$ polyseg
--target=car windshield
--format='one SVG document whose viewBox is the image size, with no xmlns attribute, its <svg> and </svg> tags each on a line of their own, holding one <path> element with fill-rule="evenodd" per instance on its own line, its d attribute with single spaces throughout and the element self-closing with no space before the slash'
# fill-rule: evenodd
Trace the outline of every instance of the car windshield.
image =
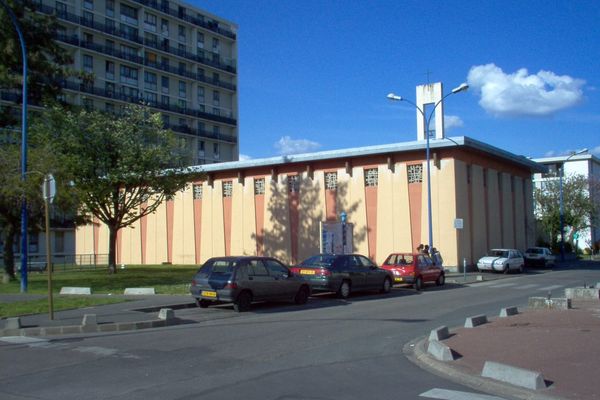
<svg viewBox="0 0 600 400">
<path fill-rule="evenodd" d="M 302 267 L 319 267 L 330 268 L 333 264 L 336 256 L 330 255 L 319 255 L 308 258 L 299 264 Z"/>
<path fill-rule="evenodd" d="M 541 254 L 543 253 L 543 249 L 539 248 L 531 248 L 527 249 L 526 253 L 537 254 Z"/>
<path fill-rule="evenodd" d="M 490 255 L 491 256 L 497 257 L 508 258 L 509 252 L 506 250 L 491 250 Z"/>
<path fill-rule="evenodd" d="M 222 260 L 217 259 L 213 260 L 209 260 L 202 266 L 198 272 L 200 278 L 208 278 L 229 279 L 231 276 L 234 268 L 237 264 L 237 260 Z"/>
</svg>

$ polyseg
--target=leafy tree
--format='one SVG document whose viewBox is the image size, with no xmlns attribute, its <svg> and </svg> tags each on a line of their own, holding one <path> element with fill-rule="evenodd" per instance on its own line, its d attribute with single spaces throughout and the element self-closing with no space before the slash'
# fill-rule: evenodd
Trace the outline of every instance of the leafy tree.
<svg viewBox="0 0 600 400">
<path fill-rule="evenodd" d="M 80 212 L 85 215 L 92 215 L 108 226 L 109 233 L 109 270 L 116 273 L 116 240 L 119 229 L 129 226 L 144 216 L 154 212 L 161 203 L 185 187 L 188 177 L 184 175 L 187 170 L 179 166 L 183 163 L 174 135 L 171 131 L 163 129 L 161 115 L 142 105 L 128 105 L 120 116 L 110 116 L 96 111 L 76 110 L 65 110 L 55 107 L 48 111 L 43 120 L 36 124 L 32 129 L 45 135 L 48 142 L 52 144 L 61 163 L 69 172 L 80 201 Z"/>
<path fill-rule="evenodd" d="M 565 233 L 565 241 L 573 244 L 573 233 L 588 229 L 595 220 L 599 210 L 590 193 L 598 193 L 598 183 L 581 175 L 574 174 L 563 177 L 563 209 Z M 546 233 L 550 236 L 553 246 L 555 246 L 560 237 L 560 188 L 559 177 L 544 180 L 541 188 L 535 188 L 534 195 L 538 220 Z"/>
<path fill-rule="evenodd" d="M 40 104 L 44 101 L 55 99 L 61 92 L 60 81 L 66 77 L 75 73 L 69 69 L 72 59 L 70 55 L 53 40 L 58 25 L 55 17 L 35 12 L 36 8 L 34 0 L 5 0 L 16 16 L 26 43 L 28 64 L 28 85 L 29 99 L 32 104 Z M 13 27 L 11 20 L 4 7 L 0 7 L 0 24 L 4 28 L 0 30 L 0 49 L 2 49 L 2 56 L 0 60 L 0 89 L 15 89 L 18 94 L 15 105 L 20 107 L 21 101 L 20 90 L 22 82 L 22 57 L 19 39 L 16 31 Z M 0 127 L 14 125 L 16 121 L 9 107 L 3 107 L 0 113 Z"/>
</svg>

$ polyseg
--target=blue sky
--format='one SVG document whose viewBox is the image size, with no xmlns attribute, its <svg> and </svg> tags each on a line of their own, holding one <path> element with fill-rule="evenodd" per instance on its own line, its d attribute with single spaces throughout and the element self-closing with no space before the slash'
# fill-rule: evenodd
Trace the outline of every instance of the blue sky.
<svg viewBox="0 0 600 400">
<path fill-rule="evenodd" d="M 287 153 L 336 149 L 416 140 L 416 117 L 414 108 L 407 103 L 389 102 L 385 97 L 390 91 L 414 101 L 416 86 L 428 82 L 442 81 L 446 93 L 463 82 L 471 84 L 469 91 L 449 97 L 445 102 L 446 136 L 468 136 L 515 153 L 535 157 L 557 155 L 585 148 L 600 156 L 600 1 L 506 1 L 433 1 L 383 0 L 377 1 L 295 0 L 190 0 L 191 4 L 238 24 L 238 62 L 240 153 L 253 159 Z"/>
</svg>

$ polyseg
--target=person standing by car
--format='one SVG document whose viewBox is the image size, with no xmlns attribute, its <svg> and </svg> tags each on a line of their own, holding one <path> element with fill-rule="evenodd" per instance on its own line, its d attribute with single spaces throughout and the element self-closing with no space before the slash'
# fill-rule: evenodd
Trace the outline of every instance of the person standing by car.
<svg viewBox="0 0 600 400">
<path fill-rule="evenodd" d="M 432 247 L 431 256 L 433 261 L 435 265 L 441 267 L 439 268 L 443 268 L 443 259 L 440 252 L 434 247 L 433 249 Z"/>
</svg>

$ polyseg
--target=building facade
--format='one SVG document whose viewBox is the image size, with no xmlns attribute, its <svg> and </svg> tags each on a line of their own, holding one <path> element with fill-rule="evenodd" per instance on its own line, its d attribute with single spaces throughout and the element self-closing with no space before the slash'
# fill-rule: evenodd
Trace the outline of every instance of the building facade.
<svg viewBox="0 0 600 400">
<path fill-rule="evenodd" d="M 428 238 L 425 142 L 418 141 L 406 143 L 198 166 L 186 189 L 161 205 L 157 212 L 120 231 L 117 242 L 117 261 L 124 264 L 198 264 L 213 256 L 238 255 L 271 255 L 292 265 L 320 251 L 320 222 L 337 221 L 342 211 L 353 226 L 353 250 L 381 263 L 390 252 L 413 251 Z M 469 138 L 460 137 L 431 141 L 431 169 L 433 245 L 441 251 L 447 267 L 455 269 L 465 261 L 472 266 L 489 248 L 500 247 L 524 249 L 533 244 L 534 230 L 531 175 L 541 169 L 536 163 Z M 76 251 L 82 254 L 106 254 L 108 247 L 108 230 L 100 223 L 77 228 Z M 463 230 L 454 229 L 454 220 L 463 219 Z"/>
<path fill-rule="evenodd" d="M 565 177 L 576 175 L 580 175 L 588 179 L 588 192 L 592 199 L 596 203 L 596 208 L 600 213 L 600 192 L 598 192 L 600 185 L 600 159 L 593 155 L 589 154 L 583 154 L 579 155 L 537 158 L 532 160 L 547 167 L 548 171 L 545 173 L 537 173 L 533 175 L 533 181 L 536 189 L 542 189 L 544 181 L 559 179 L 559 175 L 561 168 Z M 575 242 L 576 246 L 581 250 L 588 248 L 593 248 L 594 244 L 600 245 L 600 226 L 598 222 L 598 218 L 591 215 L 586 217 L 590 227 L 582 231 L 578 232 L 578 238 Z M 565 227 L 566 234 L 568 232 L 569 227 Z"/>
</svg>

